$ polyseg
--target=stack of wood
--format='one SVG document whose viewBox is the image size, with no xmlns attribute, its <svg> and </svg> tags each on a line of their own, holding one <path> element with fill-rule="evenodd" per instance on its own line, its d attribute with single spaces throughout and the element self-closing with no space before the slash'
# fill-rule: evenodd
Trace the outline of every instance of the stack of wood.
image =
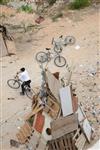
<svg viewBox="0 0 100 150">
<path fill-rule="evenodd" d="M 58 79 L 53 76 L 48 70 L 47 73 L 47 80 L 48 86 L 50 89 L 50 90 L 55 97 L 59 104 L 61 108 L 61 113 L 59 117 L 51 123 L 51 130 L 52 140 L 48 142 L 48 144 L 49 150 L 63 150 L 67 149 L 74 150 L 82 150 L 84 146 L 86 141 L 90 142 L 92 133 L 92 128 L 90 125 L 89 121 L 88 121 L 84 112 L 81 106 L 79 105 L 78 104 L 78 99 L 75 93 L 73 93 L 72 86 L 67 85 L 69 86 L 61 87 L 61 86 Z"/>
<path fill-rule="evenodd" d="M 46 84 L 47 94 L 45 103 L 44 103 L 39 95 L 39 90 L 37 93 L 33 98 L 32 107 L 32 111 L 28 114 L 25 117 L 25 125 L 20 129 L 18 134 L 17 135 L 18 141 L 22 144 L 30 143 L 30 140 L 34 137 L 36 132 L 39 134 L 38 138 L 41 138 L 44 131 L 45 129 L 45 133 L 48 127 L 44 127 L 44 123 L 46 125 L 44 113 L 51 118 L 50 126 L 49 128 L 51 131 L 51 137 L 53 137 L 49 140 L 47 145 L 49 150 L 63 150 L 67 149 L 74 150 L 82 150 L 84 146 L 86 141 L 90 142 L 91 139 L 92 129 L 81 106 L 79 105 L 78 104 L 78 99 L 76 95 L 72 90 L 72 86 L 68 86 L 62 87 L 59 80 L 59 76 L 58 73 L 54 74 L 53 75 L 50 71 L 46 70 L 45 75 L 46 73 Z M 43 147 L 46 147 L 46 138 L 45 140 L 45 144 L 41 143 Z M 31 145 L 34 149 L 34 144 L 31 143 Z M 38 140 L 36 145 L 35 143 L 35 147 L 38 143 L 39 146 Z M 45 149 L 40 149 L 43 150 Z"/>
</svg>

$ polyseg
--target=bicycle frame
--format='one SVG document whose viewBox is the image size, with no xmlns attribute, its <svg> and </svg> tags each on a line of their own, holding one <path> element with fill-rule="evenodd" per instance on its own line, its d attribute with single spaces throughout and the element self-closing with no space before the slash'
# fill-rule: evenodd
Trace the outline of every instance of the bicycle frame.
<svg viewBox="0 0 100 150">
<path fill-rule="evenodd" d="M 60 56 L 59 52 L 50 52 L 53 50 L 51 49 L 49 50 L 48 51 L 46 54 L 48 58 L 48 59 L 52 59 L 58 56 Z"/>
</svg>

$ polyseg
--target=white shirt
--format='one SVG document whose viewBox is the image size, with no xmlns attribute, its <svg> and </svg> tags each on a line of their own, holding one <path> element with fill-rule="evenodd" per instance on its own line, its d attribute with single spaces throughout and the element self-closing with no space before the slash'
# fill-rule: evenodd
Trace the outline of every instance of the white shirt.
<svg viewBox="0 0 100 150">
<path fill-rule="evenodd" d="M 27 71 L 25 69 L 25 71 L 20 73 L 19 76 L 19 78 L 22 82 L 30 80 L 30 78 Z"/>
</svg>

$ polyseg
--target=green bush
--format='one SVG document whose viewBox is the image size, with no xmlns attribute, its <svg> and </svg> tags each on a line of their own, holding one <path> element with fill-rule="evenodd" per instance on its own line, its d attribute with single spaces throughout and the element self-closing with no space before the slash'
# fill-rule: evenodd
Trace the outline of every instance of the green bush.
<svg viewBox="0 0 100 150">
<path fill-rule="evenodd" d="M 90 2 L 90 0 L 73 0 L 75 1 L 70 4 L 70 8 L 74 9 L 78 9 L 83 8 L 89 6 Z"/>
<path fill-rule="evenodd" d="M 5 4 L 9 1 L 6 0 L 0 0 L 0 4 Z"/>
<path fill-rule="evenodd" d="M 32 13 L 33 11 L 32 7 L 29 5 L 24 5 L 22 6 L 21 6 L 20 10 L 24 11 L 28 13 Z"/>
<path fill-rule="evenodd" d="M 49 5 L 53 5 L 56 1 L 57 0 L 47 0 L 49 4 Z"/>
</svg>

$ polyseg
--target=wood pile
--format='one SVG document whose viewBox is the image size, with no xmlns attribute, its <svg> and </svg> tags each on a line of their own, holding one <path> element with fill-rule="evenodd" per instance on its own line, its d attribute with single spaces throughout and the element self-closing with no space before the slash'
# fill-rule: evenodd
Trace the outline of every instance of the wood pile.
<svg viewBox="0 0 100 150">
<path fill-rule="evenodd" d="M 76 95 L 72 90 L 72 86 L 69 86 L 61 87 L 58 74 L 53 74 L 47 70 L 45 71 L 46 79 L 46 91 L 47 93 L 45 101 L 41 97 L 39 91 L 33 98 L 32 107 L 32 111 L 28 114 L 25 117 L 25 123 L 20 129 L 16 136 L 17 136 L 18 140 L 21 144 L 25 144 L 29 147 L 35 148 L 39 150 L 40 144 L 41 142 L 44 149 L 42 149 L 43 150 L 47 147 L 48 150 L 82 150 L 87 140 L 89 143 L 91 140 L 92 132 L 93 132 L 89 122 L 82 108 L 83 107 L 78 104 L 78 99 Z M 46 135 L 51 137 L 50 140 L 43 138 L 45 132 L 45 135 L 47 129 L 51 130 L 50 134 Z M 46 125 L 46 116 L 50 117 L 51 119 L 49 127 L 49 129 Z M 39 135 L 35 143 L 35 145 L 32 141 L 33 136 L 35 139 L 35 134 Z"/>
</svg>

